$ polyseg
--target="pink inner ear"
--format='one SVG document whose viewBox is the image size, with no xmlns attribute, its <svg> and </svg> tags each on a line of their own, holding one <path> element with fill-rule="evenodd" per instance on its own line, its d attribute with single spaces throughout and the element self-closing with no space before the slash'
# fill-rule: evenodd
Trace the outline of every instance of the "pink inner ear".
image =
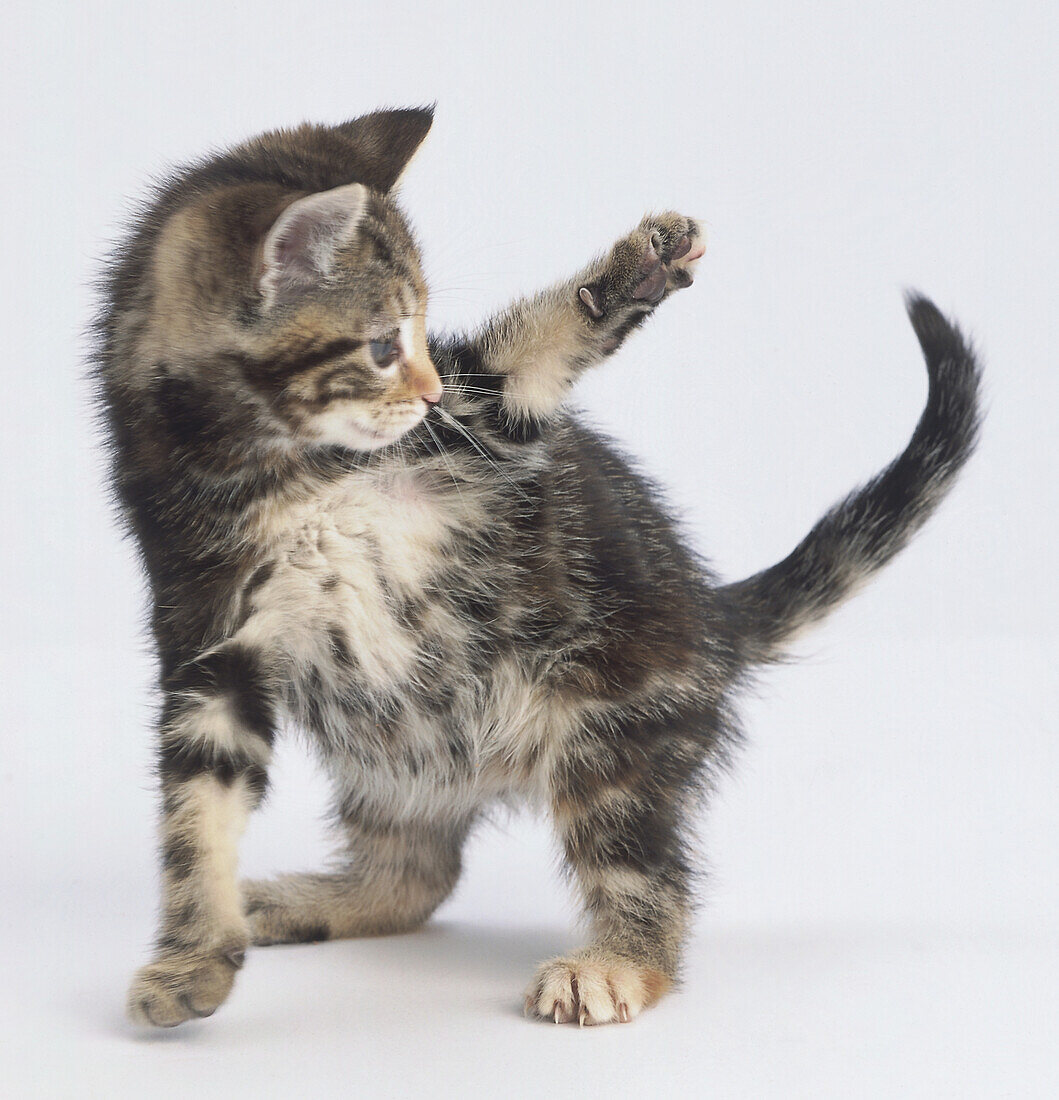
<svg viewBox="0 0 1059 1100">
<path fill-rule="evenodd" d="M 354 184 L 315 194 L 295 201 L 280 215 L 266 237 L 264 248 L 264 270 L 259 283 L 267 308 L 291 294 L 309 289 L 330 275 L 337 250 L 355 235 L 364 206 L 366 192 L 362 186 Z"/>
<path fill-rule="evenodd" d="M 294 217 L 284 228 L 281 233 L 272 243 L 270 263 L 286 271 L 294 269 L 307 275 L 313 271 L 311 251 L 312 221 L 311 217 Z"/>
</svg>

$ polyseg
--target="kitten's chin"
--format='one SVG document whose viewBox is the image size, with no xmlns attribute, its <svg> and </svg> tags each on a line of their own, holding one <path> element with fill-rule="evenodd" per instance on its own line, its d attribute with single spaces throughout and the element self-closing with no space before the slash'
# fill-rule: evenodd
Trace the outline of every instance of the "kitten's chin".
<svg viewBox="0 0 1059 1100">
<path fill-rule="evenodd" d="M 402 425 L 381 430 L 367 425 L 349 412 L 336 410 L 323 413 L 313 419 L 312 426 L 315 441 L 325 445 L 335 445 L 357 451 L 374 451 L 394 443 L 419 423 L 422 416 Z"/>
</svg>

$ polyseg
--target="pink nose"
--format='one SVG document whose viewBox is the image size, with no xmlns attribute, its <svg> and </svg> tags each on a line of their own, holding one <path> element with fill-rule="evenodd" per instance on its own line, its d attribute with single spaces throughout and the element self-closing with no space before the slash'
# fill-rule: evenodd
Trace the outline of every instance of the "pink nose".
<svg viewBox="0 0 1059 1100">
<path fill-rule="evenodd" d="M 431 392 L 421 394 L 422 399 L 430 405 L 434 405 L 440 402 L 443 391 L 438 390 Z"/>
</svg>

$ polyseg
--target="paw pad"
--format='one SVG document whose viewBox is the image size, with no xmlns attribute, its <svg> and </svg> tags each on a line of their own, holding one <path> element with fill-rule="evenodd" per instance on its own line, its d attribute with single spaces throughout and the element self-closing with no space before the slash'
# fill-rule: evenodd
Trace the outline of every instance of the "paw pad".
<svg viewBox="0 0 1059 1100">
<path fill-rule="evenodd" d="M 672 213 L 646 217 L 634 232 L 614 245 L 599 277 L 579 288 L 578 296 L 591 318 L 597 322 L 623 304 L 655 306 L 671 291 L 691 285 L 693 266 L 705 251 L 701 229 L 694 220 Z"/>
</svg>

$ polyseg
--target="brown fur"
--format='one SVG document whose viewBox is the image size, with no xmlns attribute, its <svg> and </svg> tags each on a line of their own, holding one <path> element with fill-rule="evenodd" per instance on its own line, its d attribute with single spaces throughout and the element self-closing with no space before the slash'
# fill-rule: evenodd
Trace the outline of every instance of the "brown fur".
<svg viewBox="0 0 1059 1100">
<path fill-rule="evenodd" d="M 247 945 L 406 931 L 424 921 L 456 884 L 465 836 L 493 802 L 522 802 L 551 813 L 592 929 L 586 948 L 541 966 L 526 1005 L 541 1018 L 592 1023 L 629 1020 L 663 994 L 677 974 L 692 907 L 687 835 L 694 805 L 733 741 L 732 699 L 750 666 L 773 658 L 788 635 L 818 618 L 897 551 L 938 502 L 975 442 L 977 366 L 958 333 L 922 298 L 910 305 L 931 373 L 931 399 L 909 447 L 883 474 L 831 511 L 786 561 L 739 585 L 721 586 L 683 541 L 655 490 L 605 441 L 562 407 L 578 375 L 607 356 L 673 292 L 689 285 L 702 247 L 698 223 L 675 213 L 652 215 L 572 278 L 507 308 L 470 335 L 428 336 L 426 291 L 415 241 L 390 191 L 429 126 L 429 111 L 380 112 L 336 127 L 304 127 L 265 135 L 175 175 L 135 227 L 110 272 L 97 363 L 113 449 L 116 492 L 150 577 L 153 633 L 159 651 L 162 893 L 155 957 L 133 979 L 128 1012 L 136 1022 L 167 1027 L 213 1011 L 228 994 Z M 331 775 L 343 846 L 337 871 L 237 884 L 237 842 L 246 818 L 265 794 L 274 738 L 286 724 L 306 730 Z"/>
</svg>

